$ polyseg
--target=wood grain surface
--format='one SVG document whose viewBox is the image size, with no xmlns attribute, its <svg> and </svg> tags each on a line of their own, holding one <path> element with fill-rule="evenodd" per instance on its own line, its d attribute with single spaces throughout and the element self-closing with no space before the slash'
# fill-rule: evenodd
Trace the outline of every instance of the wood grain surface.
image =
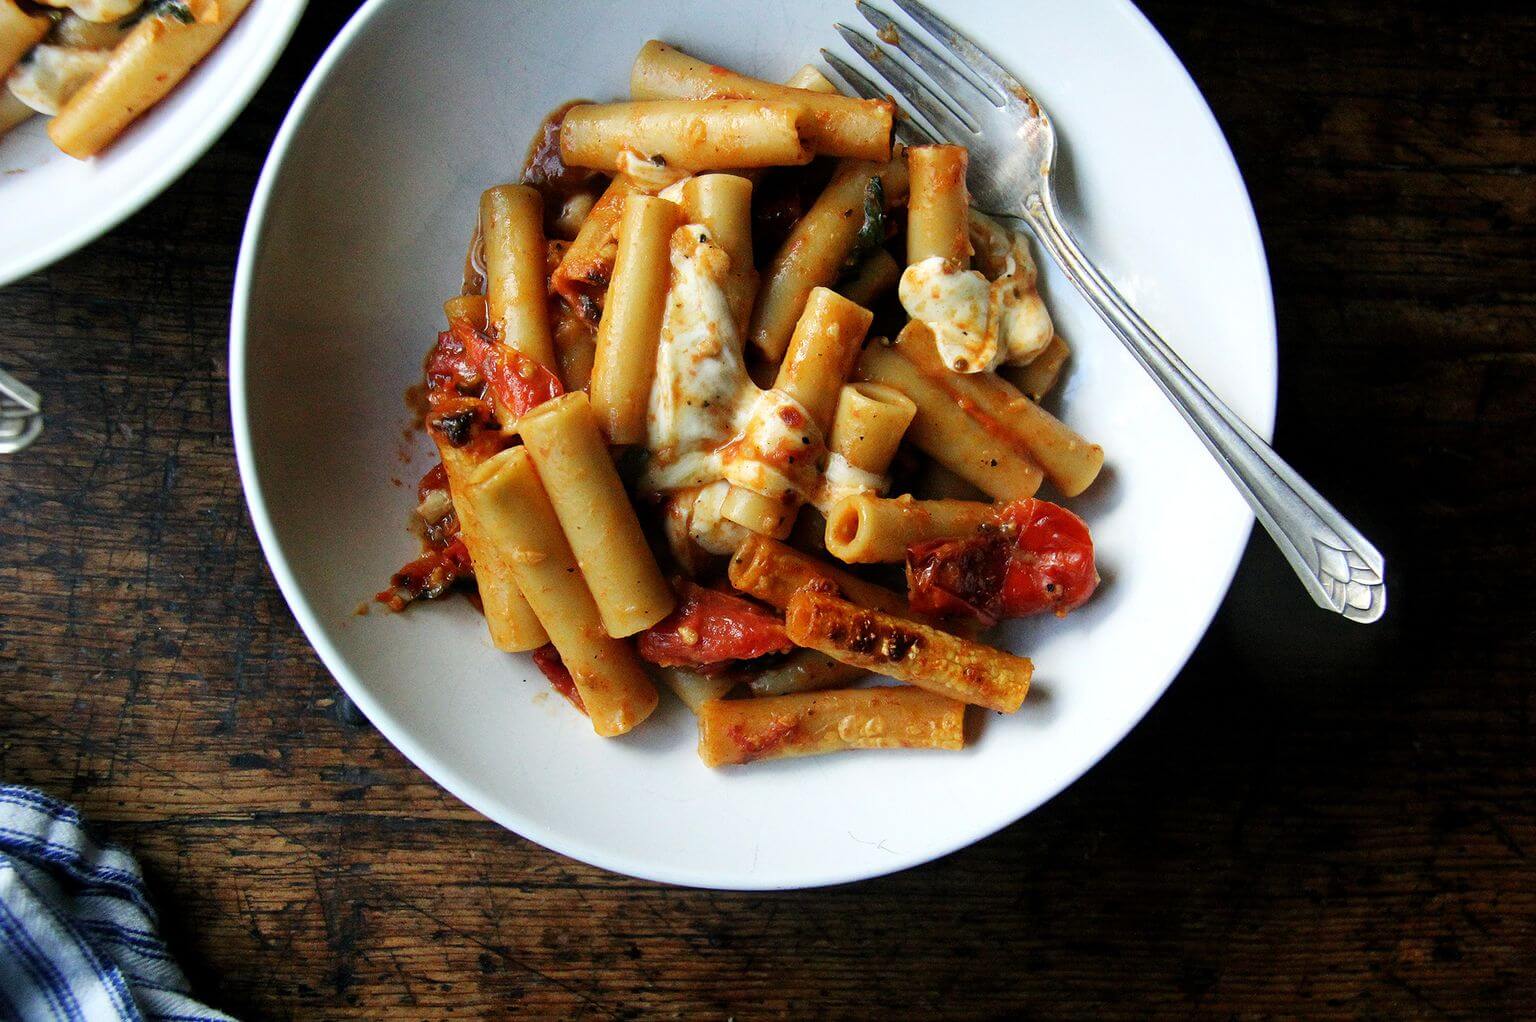
<svg viewBox="0 0 1536 1022">
<path fill-rule="evenodd" d="M 249 195 L 283 110 L 355 2 L 313 2 L 292 46 L 252 106 L 199 165 L 147 208 L 94 246 L 0 292 L 0 363 L 45 395 L 49 429 L 33 448 L 0 464 L 0 776 L 72 799 L 143 860 L 175 946 L 205 999 L 245 1019 L 672 1017 L 1314 1016 L 1528 1018 L 1536 1001 L 1536 447 L 1536 14 L 1529 3 L 1149 2 L 1144 5 L 1208 96 L 1250 184 L 1273 270 L 1282 345 L 1278 448 L 1380 544 L 1390 563 L 1393 603 L 1383 624 L 1361 629 L 1315 611 L 1266 541 L 1254 541 L 1219 619 L 1167 696 L 1107 760 L 1050 805 L 974 848 L 900 875 L 831 890 L 725 895 L 636 882 L 568 861 L 498 828 L 438 789 L 348 707 L 295 626 L 266 569 L 244 509 L 228 428 L 226 333 L 232 272 Z"/>
</svg>

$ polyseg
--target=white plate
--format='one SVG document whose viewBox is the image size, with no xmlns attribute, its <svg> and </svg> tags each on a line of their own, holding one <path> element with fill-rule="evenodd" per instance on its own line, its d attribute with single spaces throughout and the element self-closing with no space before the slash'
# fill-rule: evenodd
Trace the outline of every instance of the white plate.
<svg viewBox="0 0 1536 1022">
<path fill-rule="evenodd" d="M 206 151 L 247 104 L 278 58 L 299 20 L 307 0 L 256 0 L 215 50 L 176 89 L 131 126 L 111 147 L 94 159 L 80 162 L 60 152 L 46 136 L 47 118 L 35 117 L 0 140 L 0 287 L 36 271 L 101 236 L 158 195 Z"/>
<path fill-rule="evenodd" d="M 490 818 L 556 851 L 612 870 L 677 884 L 752 889 L 826 885 L 899 870 L 957 849 L 1019 819 L 1079 777 L 1124 736 L 1164 691 L 1208 625 L 1227 588 L 1253 519 L 1243 503 L 1164 399 L 1051 266 L 1046 286 L 1061 329 L 1077 352 L 1062 404 L 1067 421 L 1106 446 L 1109 467 L 1089 498 L 1073 503 L 1093 524 L 1105 583 L 1092 603 L 1066 621 L 1030 621 L 1008 633 L 1012 647 L 1035 657 L 1038 684 L 1017 716 L 988 715 L 980 740 L 961 753 L 869 752 L 710 771 L 697 761 L 692 716 L 668 697 L 654 719 L 623 740 L 598 740 L 522 657 L 497 653 L 465 600 L 357 617 L 355 610 L 416 547 L 404 528 L 413 480 L 429 465 L 424 439 L 402 466 L 403 391 L 417 381 L 446 296 L 454 293 L 480 190 L 514 176 L 540 116 L 570 96 L 623 97 L 631 60 L 643 41 L 656 36 L 723 64 L 779 80 L 835 40 L 832 19 L 857 20 L 851 2 L 722 0 L 696 5 L 582 0 L 567 3 L 373 0 L 340 35 L 311 77 L 276 141 L 248 223 L 234 297 L 230 370 L 235 437 L 251 513 L 278 583 L 325 664 L 380 730 L 437 781 Z M 1271 294 L 1259 235 L 1241 179 L 1212 115 L 1178 62 L 1142 16 L 1123 0 L 944 4 L 942 8 L 1016 70 L 1052 113 L 1065 138 L 1068 214 L 1086 248 L 1233 407 L 1265 433 L 1273 422 L 1276 369 Z"/>
</svg>

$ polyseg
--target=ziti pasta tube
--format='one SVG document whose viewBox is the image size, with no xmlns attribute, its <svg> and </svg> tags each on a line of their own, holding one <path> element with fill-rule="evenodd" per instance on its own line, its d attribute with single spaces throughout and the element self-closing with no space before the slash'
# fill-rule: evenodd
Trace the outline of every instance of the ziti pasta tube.
<svg viewBox="0 0 1536 1022">
<path fill-rule="evenodd" d="M 154 12 L 145 17 L 113 51 L 110 63 L 67 102 L 47 131 L 56 145 L 69 155 L 83 160 L 103 150 L 135 119 L 171 91 L 215 47 L 249 5 L 251 0 L 185 0 L 185 8 L 193 15 L 190 23 L 166 12 Z"/>
<path fill-rule="evenodd" d="M 746 700 L 705 702 L 699 709 L 699 755 L 709 767 L 749 763 L 760 760 L 817 755 L 850 749 L 922 748 L 956 750 L 963 747 L 964 703 L 919 689 L 903 686 L 838 690 Z"/>
<path fill-rule="evenodd" d="M 675 605 L 675 595 L 658 567 L 602 437 L 587 395 L 579 391 L 549 400 L 524 414 L 518 428 L 609 635 L 619 637 L 635 634 L 665 617 Z"/>
<path fill-rule="evenodd" d="M 1007 713 L 1015 712 L 1023 702 L 1031 680 L 1033 668 L 1030 659 L 1018 657 L 914 621 L 857 605 L 809 587 L 792 595 L 786 611 L 786 630 L 795 644 L 815 649 L 843 663 L 860 667 L 955 699 Z"/>
<path fill-rule="evenodd" d="M 704 703 L 722 698 L 736 685 L 735 679 L 724 675 L 708 675 L 683 667 L 655 667 L 663 683 L 697 715 Z"/>
<path fill-rule="evenodd" d="M 883 494 L 888 484 L 887 470 L 917 409 L 907 396 L 894 388 L 874 383 L 847 383 L 841 390 L 828 442 L 828 458 L 815 504 L 824 514 L 842 499 L 861 493 Z"/>
<path fill-rule="evenodd" d="M 755 79 L 702 61 L 655 39 L 645 43 L 637 57 L 631 73 L 631 96 L 635 99 L 676 99 L 745 98 L 796 102 L 807 109 L 802 131 L 814 150 L 823 154 L 879 161 L 890 160 L 895 105 L 888 99 L 860 100 L 817 89 L 797 88 Z M 800 82 L 803 72 L 799 72 L 791 82 Z"/>
<path fill-rule="evenodd" d="M 736 589 L 781 611 L 788 607 L 791 597 L 802 588 L 814 582 L 829 582 L 859 604 L 898 615 L 909 613 L 905 596 L 894 591 L 860 578 L 842 569 L 800 552 L 767 537 L 752 535 L 741 544 L 729 563 L 729 580 Z"/>
<path fill-rule="evenodd" d="M 52 20 L 46 16 L 29 14 L 16 4 L 15 0 L 0 0 L 0 90 L 4 90 L 3 79 L 22 58 L 47 35 L 52 25 Z"/>
<path fill-rule="evenodd" d="M 724 285 L 738 330 L 744 333 L 747 328 L 758 285 L 758 275 L 754 267 L 751 228 L 751 201 L 753 185 L 747 178 L 728 174 L 706 174 L 689 178 L 682 186 L 682 202 L 688 222 L 706 227 L 712 242 L 723 249 L 730 258 L 730 269 Z"/>
<path fill-rule="evenodd" d="M 913 367 L 929 382 L 945 392 L 948 401 L 965 407 L 975 420 L 989 430 L 997 430 L 1017 450 L 1031 458 L 1063 495 L 1070 497 L 1080 494 L 1094 481 L 1103 463 L 1103 449 L 1089 442 L 1026 397 L 1000 376 L 992 373 L 959 374 L 948 371 L 939 356 L 931 331 L 916 321 L 903 330 L 891 350 Z M 919 419 L 923 418 L 923 402 L 910 394 L 919 405 Z"/>
<path fill-rule="evenodd" d="M 478 462 L 469 452 L 455 448 L 434 435 L 449 484 L 449 491 L 460 526 L 460 535 L 470 556 L 479 596 L 493 645 L 504 652 L 527 652 L 544 645 L 550 640 L 512 573 L 510 564 L 497 556 L 493 538 L 488 534 L 480 518 L 481 502 L 479 494 L 469 483 Z"/>
<path fill-rule="evenodd" d="M 755 673 L 748 684 L 753 695 L 758 697 L 775 696 L 834 688 L 846 685 L 868 674 L 863 669 L 843 664 L 814 650 L 797 649 L 782 661 Z"/>
<path fill-rule="evenodd" d="M 751 531 L 779 538 L 788 535 L 802 502 L 812 497 L 819 478 L 816 469 L 844 379 L 848 376 L 873 317 L 870 312 L 825 287 L 812 290 L 776 378 L 775 387 L 761 396 L 759 408 L 772 407 L 772 414 L 754 413 L 738 443 L 748 456 L 740 459 L 725 457 L 725 477 L 734 485 L 722 506 L 722 515 Z"/>
<path fill-rule="evenodd" d="M 597 327 L 600 317 L 600 300 L 609 285 L 617 250 L 616 240 L 621 218 L 629 196 L 636 194 L 649 194 L 648 190 L 623 175 L 615 176 L 583 222 L 576 237 L 564 254 L 551 279 L 553 289 L 588 323 Z"/>
<path fill-rule="evenodd" d="M 905 393 L 918 409 L 905 437 L 930 457 L 997 500 L 1010 500 L 1034 495 L 1043 479 L 1043 472 L 1028 454 L 1018 448 L 1009 429 L 963 404 L 950 387 L 950 381 L 975 379 L 942 370 L 951 380 L 928 377 L 886 342 L 876 341 L 866 347 L 854 374 L 859 379 L 891 386 Z M 900 335 L 904 341 L 915 328 L 925 329 L 913 322 Z"/>
<path fill-rule="evenodd" d="M 669 252 L 670 237 L 681 221 L 682 209 L 676 204 L 654 196 L 631 194 L 626 201 L 618 232 L 618 243 L 612 277 L 599 326 L 590 388 L 593 409 L 610 443 L 618 445 L 636 444 L 645 440 L 648 401 L 656 365 L 657 349 L 670 277 Z"/>
<path fill-rule="evenodd" d="M 782 359 L 811 290 L 833 285 L 854 250 L 866 220 L 866 203 L 876 194 L 870 180 L 879 178 L 878 192 L 887 211 L 907 196 L 907 169 L 905 160 L 900 157 L 883 164 L 843 160 L 812 207 L 797 221 L 766 272 L 748 332 L 749 341 L 769 363 Z"/>
<path fill-rule="evenodd" d="M 870 308 L 876 299 L 897 287 L 901 273 L 901 268 L 894 258 L 882 247 L 878 247 L 862 260 L 847 278 L 838 284 L 837 290 L 850 300 Z"/>
<path fill-rule="evenodd" d="M 969 199 L 966 184 L 968 153 L 964 147 L 952 145 L 913 146 L 906 150 L 910 178 L 907 235 L 907 265 L 913 265 L 933 257 L 941 258 L 961 269 L 969 267 L 972 250 L 969 235 Z"/>
<path fill-rule="evenodd" d="M 461 295 L 445 300 L 444 307 L 445 316 L 450 322 L 461 321 L 482 332 L 487 331 L 488 321 L 487 301 L 484 295 Z"/>
<path fill-rule="evenodd" d="M 1038 402 L 1054 388 L 1071 350 L 1059 335 L 1054 335 L 1048 346 L 1029 363 L 1021 367 L 1005 366 L 1002 370 L 1003 376 L 1029 398 Z"/>
<path fill-rule="evenodd" d="M 583 104 L 570 108 L 562 123 L 560 140 L 561 158 L 570 166 L 588 167 L 613 174 L 625 151 L 673 169 L 708 170 L 806 164 L 813 154 L 800 138 L 798 125 L 805 108 L 790 102 L 739 99 L 691 101 L 665 100 L 604 104 Z"/>
<path fill-rule="evenodd" d="M 991 503 L 957 500 L 917 500 L 909 495 L 884 499 L 871 492 L 845 498 L 827 512 L 826 545 L 828 552 L 847 563 L 904 562 L 910 545 L 931 540 L 968 536 L 994 517 L 997 507 Z"/>
<path fill-rule="evenodd" d="M 803 89 L 824 94 L 839 94 L 839 90 L 821 71 L 811 64 L 805 64 L 785 81 L 785 86 L 790 88 Z"/>
<path fill-rule="evenodd" d="M 526 448 L 516 446 L 489 459 L 476 470 L 470 482 L 496 558 L 508 565 L 571 675 L 596 733 L 607 738 L 625 733 L 647 718 L 658 702 L 657 691 L 628 643 L 609 635 Z"/>
<path fill-rule="evenodd" d="M 548 310 L 546 280 L 546 244 L 543 232 L 542 198 L 537 190 L 525 185 L 502 185 L 483 192 L 480 205 L 480 224 L 486 273 L 488 322 L 496 337 L 556 373 L 559 367 L 552 344 Z"/>
</svg>

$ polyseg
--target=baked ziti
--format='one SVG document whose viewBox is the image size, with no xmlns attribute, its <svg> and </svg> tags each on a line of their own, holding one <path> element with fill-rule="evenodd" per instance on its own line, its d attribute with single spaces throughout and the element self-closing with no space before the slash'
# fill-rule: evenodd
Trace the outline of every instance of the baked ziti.
<svg viewBox="0 0 1536 1022">
<path fill-rule="evenodd" d="M 568 104 L 545 120 L 517 183 L 496 185 L 482 194 L 461 293 L 446 300 L 446 324 L 426 358 L 419 412 L 440 457 L 419 485 L 415 520 L 425 548 L 377 598 L 394 609 L 459 590 L 474 593 L 498 650 L 527 653 L 600 736 L 617 736 L 641 724 L 658 704 L 658 681 L 698 715 L 700 758 L 712 766 L 859 748 L 961 748 L 966 705 L 1012 714 L 1026 698 L 1034 665 L 977 637 L 1002 619 L 1079 608 L 1099 584 L 1089 529 L 1073 512 L 1036 496 L 1043 484 L 1071 499 L 1095 482 L 1104 453 L 1041 407 L 1069 353 L 1038 293 L 1036 266 L 1025 238 L 969 207 L 965 148 L 893 145 L 893 103 L 846 97 L 809 65 L 783 85 L 743 76 L 652 40 L 639 51 L 625 102 Z"/>
</svg>

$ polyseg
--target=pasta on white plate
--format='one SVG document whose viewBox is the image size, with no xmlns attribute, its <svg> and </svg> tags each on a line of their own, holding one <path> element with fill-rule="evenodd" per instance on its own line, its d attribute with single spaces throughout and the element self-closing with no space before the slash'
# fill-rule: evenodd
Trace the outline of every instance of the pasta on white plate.
<svg viewBox="0 0 1536 1022">
<path fill-rule="evenodd" d="M 417 516 L 425 548 L 377 598 L 394 610 L 456 591 L 477 593 L 494 646 L 525 652 L 603 737 L 640 727 L 658 701 L 658 682 L 698 715 L 700 758 L 711 767 L 852 749 L 963 747 L 967 705 L 1012 714 L 1026 699 L 1034 664 L 978 638 L 1002 618 L 1076 610 L 1099 583 L 1088 526 L 1070 510 L 1035 495 L 1047 483 L 1066 499 L 1092 486 L 1104 452 L 1039 406 L 1070 354 L 1045 308 L 1028 242 L 970 207 L 963 147 L 893 145 L 891 103 L 847 98 L 810 65 L 782 85 L 724 70 L 653 39 L 639 51 L 628 98 L 560 107 L 538 132 L 520 183 L 487 183 L 470 246 L 463 293 L 444 304 L 448 322 L 425 359 L 421 418 L 441 457 L 419 486 Z"/>
<path fill-rule="evenodd" d="M 0 0 L 0 138 L 35 115 L 50 117 L 48 135 L 61 151 L 79 159 L 92 158 L 112 144 L 135 120 L 171 92 L 231 29 L 253 0 Z"/>
</svg>

